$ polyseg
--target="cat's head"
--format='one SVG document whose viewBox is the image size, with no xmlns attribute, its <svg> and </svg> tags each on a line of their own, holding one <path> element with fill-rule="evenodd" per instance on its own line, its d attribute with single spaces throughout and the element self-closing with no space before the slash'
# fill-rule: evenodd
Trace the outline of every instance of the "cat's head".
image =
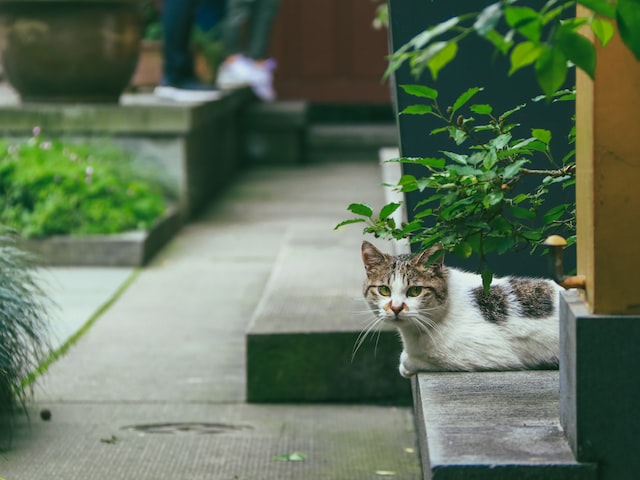
<svg viewBox="0 0 640 480">
<path fill-rule="evenodd" d="M 364 287 L 364 296 L 372 310 L 381 318 L 398 326 L 403 322 L 419 322 L 431 324 L 439 311 L 445 307 L 448 293 L 447 270 L 443 263 L 443 255 L 433 257 L 440 247 L 435 247 L 413 255 L 390 255 L 383 253 L 370 243 L 365 240 L 362 245 L 362 257 L 367 276 Z"/>
</svg>

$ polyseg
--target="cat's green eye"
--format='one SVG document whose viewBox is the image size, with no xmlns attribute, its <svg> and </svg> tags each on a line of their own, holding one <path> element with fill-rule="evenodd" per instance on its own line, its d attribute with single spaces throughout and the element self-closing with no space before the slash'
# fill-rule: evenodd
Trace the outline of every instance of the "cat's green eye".
<svg viewBox="0 0 640 480">
<path fill-rule="evenodd" d="M 381 295 L 387 297 L 391 295 L 391 291 L 389 287 L 384 285 L 378 287 L 378 291 L 380 294 Z"/>
<path fill-rule="evenodd" d="M 422 293 L 423 287 L 419 286 L 410 286 L 407 290 L 407 296 L 410 297 L 416 297 Z"/>
</svg>

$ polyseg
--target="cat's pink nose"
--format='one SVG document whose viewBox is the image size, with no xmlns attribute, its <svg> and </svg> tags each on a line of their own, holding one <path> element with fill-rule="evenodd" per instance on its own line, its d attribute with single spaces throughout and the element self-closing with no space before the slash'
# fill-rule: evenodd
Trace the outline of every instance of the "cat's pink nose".
<svg viewBox="0 0 640 480">
<path fill-rule="evenodd" d="M 396 316 L 404 309 L 404 305 L 394 306 L 395 305 L 390 305 L 390 309 L 396 314 Z"/>
</svg>

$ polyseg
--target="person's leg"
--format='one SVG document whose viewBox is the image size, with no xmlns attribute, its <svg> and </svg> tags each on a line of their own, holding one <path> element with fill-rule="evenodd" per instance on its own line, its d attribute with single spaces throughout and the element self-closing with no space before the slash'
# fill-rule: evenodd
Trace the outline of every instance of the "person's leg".
<svg viewBox="0 0 640 480">
<path fill-rule="evenodd" d="M 244 52 L 243 43 L 244 34 L 251 11 L 251 7 L 255 0 L 228 0 L 226 12 L 226 17 L 223 26 L 223 41 L 227 56 L 232 56 L 240 54 Z"/>
<path fill-rule="evenodd" d="M 249 34 L 249 39 L 247 51 L 247 56 L 256 60 L 261 60 L 266 58 L 267 56 L 273 23 L 279 7 L 279 0 L 255 0 L 251 20 L 251 26 Z"/>
<path fill-rule="evenodd" d="M 201 0 L 196 10 L 195 19 L 196 25 L 204 32 L 208 32 L 212 29 L 218 27 L 225 18 L 226 0 Z"/>
<path fill-rule="evenodd" d="M 163 82 L 171 85 L 190 80 L 194 78 L 193 61 L 190 50 L 190 37 L 194 19 L 194 13 L 198 0 L 163 0 L 162 10 L 163 44 L 164 65 L 163 70 L 164 77 Z"/>
</svg>

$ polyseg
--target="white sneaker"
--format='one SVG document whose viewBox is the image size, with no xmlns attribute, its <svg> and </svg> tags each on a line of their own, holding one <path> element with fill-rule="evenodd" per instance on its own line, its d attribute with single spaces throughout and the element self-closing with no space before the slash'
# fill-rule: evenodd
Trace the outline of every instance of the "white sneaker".
<svg viewBox="0 0 640 480">
<path fill-rule="evenodd" d="M 255 94 L 264 101 L 273 101 L 276 97 L 273 87 L 273 70 L 275 70 L 276 64 L 275 60 L 271 59 L 267 59 L 265 62 L 259 63 L 254 63 L 254 78 L 251 85 Z"/>
<path fill-rule="evenodd" d="M 235 55 L 234 57 L 222 64 L 219 68 L 216 81 L 217 87 L 221 89 L 228 89 L 251 85 L 252 79 L 254 75 L 254 65 L 252 61 L 242 55 Z"/>
<path fill-rule="evenodd" d="M 195 103 L 214 100 L 220 98 L 221 92 L 214 90 L 193 90 L 170 86 L 156 86 L 153 94 L 159 98 L 166 99 L 178 102 Z"/>
<path fill-rule="evenodd" d="M 224 89 L 237 88 L 243 86 L 251 86 L 255 94 L 264 101 L 271 101 L 275 99 L 275 93 L 272 86 L 273 80 L 273 74 L 276 64 L 273 59 L 269 59 L 264 62 L 259 63 L 240 55 L 238 55 L 229 61 L 222 64 L 219 69 L 216 83 L 219 89 Z"/>
</svg>

